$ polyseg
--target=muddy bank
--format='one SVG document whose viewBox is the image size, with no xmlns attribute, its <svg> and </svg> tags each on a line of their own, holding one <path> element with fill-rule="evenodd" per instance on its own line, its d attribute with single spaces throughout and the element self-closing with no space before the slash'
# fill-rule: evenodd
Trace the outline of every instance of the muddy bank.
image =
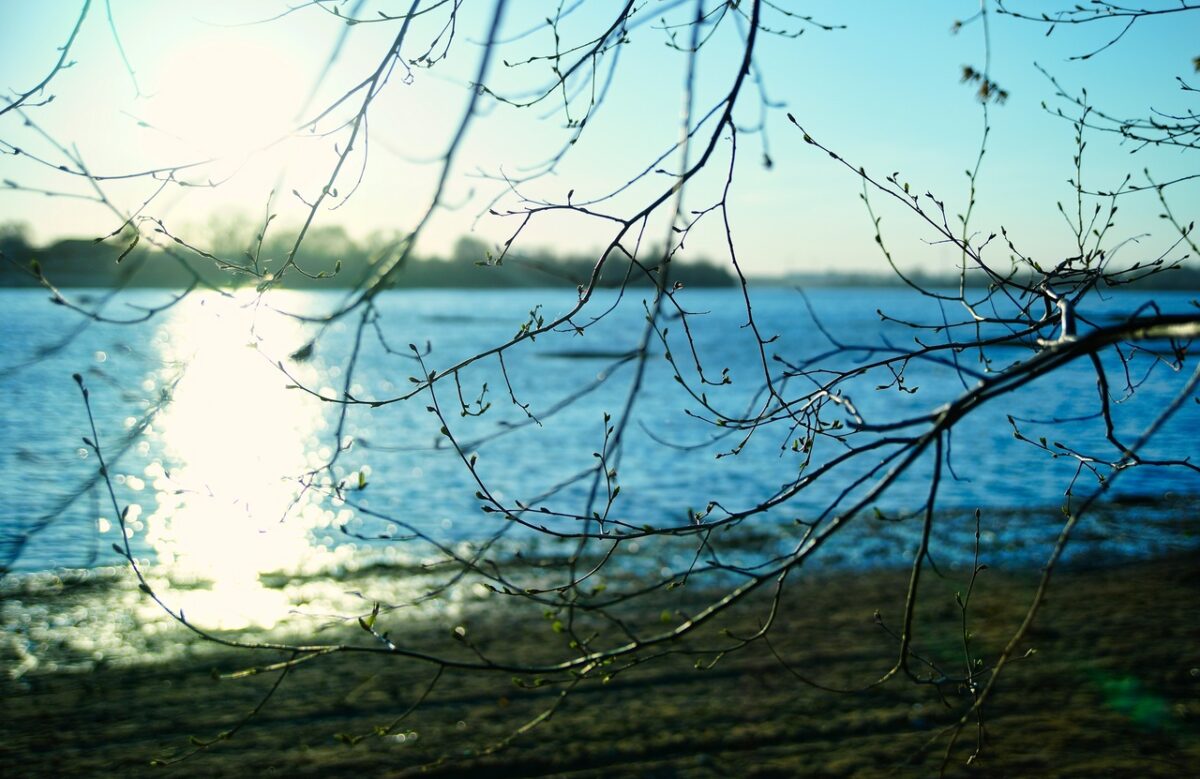
<svg viewBox="0 0 1200 779">
<path fill-rule="evenodd" d="M 434 675 L 430 666 L 407 660 L 359 654 L 334 655 L 300 666 L 285 679 L 269 702 L 232 737 L 177 764 L 155 768 L 150 761 L 174 759 L 190 751 L 189 736 L 207 740 L 238 725 L 279 678 L 270 674 L 220 681 L 212 675 L 279 657 L 185 651 L 157 664 L 96 667 L 88 672 L 30 673 L 4 680 L 0 754 L 6 775 L 236 776 L 457 775 L 512 776 L 878 776 L 927 776 L 937 771 L 946 741 L 934 739 L 941 727 L 957 719 L 970 697 L 954 685 L 918 686 L 898 678 L 866 692 L 834 694 L 800 682 L 795 673 L 825 686 L 862 688 L 893 662 L 897 643 L 872 617 L 878 609 L 886 626 L 899 625 L 906 571 L 878 571 L 865 574 L 828 573 L 790 588 L 768 646 L 760 641 L 709 666 L 713 655 L 672 655 L 575 688 L 548 720 L 499 750 L 491 750 L 559 699 L 559 686 L 519 687 L 509 673 L 445 673 L 424 705 L 400 723 L 392 723 L 419 697 Z M 1037 654 L 1008 668 L 986 713 L 986 749 L 972 767 L 963 767 L 977 740 L 974 727 L 965 732 L 950 760 L 951 776 L 1187 776 L 1200 760 L 1200 556 L 1191 555 L 1059 574 L 1027 647 Z M 981 575 L 968 615 L 976 655 L 990 662 L 1017 625 L 1036 583 L 1036 572 L 988 571 Z M 561 655 L 564 638 L 541 614 L 507 613 L 492 606 L 462 616 L 481 652 L 531 660 Z M 926 577 L 915 646 L 921 656 L 955 671 L 962 665 L 960 613 L 954 597 L 966 584 L 961 571 Z M 448 624 L 416 619 L 391 623 L 408 646 L 455 650 Z M 753 631 L 768 611 L 765 600 L 716 628 L 699 646 L 711 646 L 721 628 L 740 636 Z"/>
</svg>

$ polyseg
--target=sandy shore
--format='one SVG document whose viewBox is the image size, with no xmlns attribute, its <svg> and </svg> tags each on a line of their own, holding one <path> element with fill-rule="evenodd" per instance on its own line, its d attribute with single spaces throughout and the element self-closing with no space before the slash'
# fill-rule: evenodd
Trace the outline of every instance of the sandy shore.
<svg viewBox="0 0 1200 779">
<path fill-rule="evenodd" d="M 388 657 L 335 654 L 291 672 L 269 703 L 233 737 L 170 767 L 149 764 L 190 752 L 189 736 L 207 739 L 238 724 L 276 680 L 274 675 L 218 681 L 211 672 L 233 670 L 255 662 L 243 655 L 220 655 L 76 673 L 34 673 L 3 681 L 0 758 L 6 776 L 348 776 L 459 776 L 827 776 L 935 776 L 946 742 L 922 748 L 961 713 L 967 696 L 951 686 L 938 690 L 897 679 L 864 693 L 838 694 L 807 687 L 786 670 L 762 641 L 702 671 L 694 668 L 696 657 L 671 656 L 574 690 L 547 722 L 498 751 L 488 751 L 556 700 L 558 688 L 521 689 L 508 674 L 445 674 L 427 703 L 388 734 L 347 745 L 337 734 L 368 735 L 404 711 L 432 678 L 429 666 Z M 971 767 L 963 765 L 976 743 L 970 727 L 949 761 L 950 775 L 1007 776 L 1190 776 L 1200 763 L 1200 555 L 1062 572 L 1028 642 L 1037 655 L 1009 666 L 986 713 L 987 749 Z M 872 619 L 878 609 L 887 624 L 899 624 L 906 571 L 827 575 L 792 587 L 770 643 L 791 668 L 827 686 L 863 687 L 890 666 L 897 644 Z M 986 571 L 969 613 L 975 646 L 990 661 L 1018 623 L 1036 582 L 1037 573 Z M 916 649 L 928 658 L 961 665 L 961 633 L 953 594 L 964 586 L 961 574 L 927 578 Z M 471 631 L 485 651 L 534 658 L 557 638 L 540 617 L 496 615 L 476 622 Z M 410 646 L 446 644 L 445 626 L 413 625 L 407 636 Z M 751 630 L 765 611 L 754 608 L 741 623 L 724 625 L 735 632 Z"/>
</svg>

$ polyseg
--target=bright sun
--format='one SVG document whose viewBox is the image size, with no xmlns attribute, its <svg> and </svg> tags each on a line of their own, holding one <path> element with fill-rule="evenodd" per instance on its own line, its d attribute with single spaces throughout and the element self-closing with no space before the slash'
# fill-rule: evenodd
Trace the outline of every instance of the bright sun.
<svg viewBox="0 0 1200 779">
<path fill-rule="evenodd" d="M 235 37 L 221 36 L 196 41 L 171 54 L 163 64 L 157 90 L 147 102 L 144 120 L 195 150 L 215 157 L 243 157 L 284 136 L 292 129 L 303 98 L 303 89 L 293 65 L 278 48 Z"/>
</svg>

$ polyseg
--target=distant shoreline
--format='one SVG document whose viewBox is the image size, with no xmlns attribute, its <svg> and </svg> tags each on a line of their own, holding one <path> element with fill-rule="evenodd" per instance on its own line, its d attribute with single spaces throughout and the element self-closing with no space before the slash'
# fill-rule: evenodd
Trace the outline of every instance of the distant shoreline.
<svg viewBox="0 0 1200 779">
<path fill-rule="evenodd" d="M 126 244 L 69 238 L 46 246 L 32 246 L 21 237 L 0 235 L 0 288 L 38 288 L 48 284 L 61 289 L 95 288 L 184 289 L 194 285 L 227 289 L 251 288 L 270 281 L 270 273 L 281 264 L 265 255 L 261 261 L 246 254 L 220 265 L 211 257 L 144 249 L 135 240 Z M 410 257 L 388 283 L 395 289 L 489 289 L 554 287 L 572 289 L 591 283 L 596 259 L 593 255 L 556 256 L 546 252 L 494 255 L 482 241 L 466 238 L 459 241 L 450 257 Z M 358 287 L 377 274 L 388 253 L 363 248 L 339 232 L 337 238 L 320 241 L 298 263 L 305 273 L 289 271 L 275 289 L 346 289 Z M 749 277 L 750 287 L 851 288 L 906 288 L 913 284 L 926 289 L 957 289 L 964 281 L 957 273 L 937 274 L 912 270 L 906 279 L 890 273 L 819 271 Z M 692 288 L 737 288 L 739 281 L 727 266 L 701 257 L 672 261 L 669 282 Z M 653 288 L 658 270 L 613 253 L 596 283 L 601 288 Z M 1114 289 L 1200 291 L 1200 268 L 1188 265 L 1160 272 Z M 975 270 L 964 278 L 968 289 L 987 289 L 988 277 Z M 287 250 L 276 247 L 270 256 L 284 256 Z"/>
<path fill-rule="evenodd" d="M 867 274 L 858 275 L 813 274 L 787 277 L 768 276 L 747 278 L 749 289 L 785 288 L 806 290 L 819 289 L 913 289 L 911 285 L 895 277 Z M 417 283 L 405 283 L 409 280 L 402 275 L 389 289 L 400 290 L 463 290 L 496 291 L 508 289 L 566 289 L 568 285 L 556 285 L 548 283 L 497 283 L 492 279 L 482 279 L 473 283 L 453 282 L 439 283 L 425 279 Z M 1108 292 L 1125 290 L 1141 292 L 1152 291 L 1200 292 L 1200 271 L 1186 270 L 1165 276 L 1153 278 L 1131 284 L 1105 288 Z M 184 284 L 131 281 L 123 284 L 107 283 L 103 280 L 73 277 L 58 281 L 48 277 L 48 281 L 56 288 L 67 290 L 86 289 L 104 291 L 116 289 L 182 291 L 188 287 Z M 282 284 L 277 289 L 303 291 L 333 291 L 354 289 L 355 285 L 327 278 L 324 283 Z M 961 286 L 957 277 L 918 276 L 912 279 L 913 283 L 926 290 L 956 290 Z M 22 279 L 0 274 L 0 289 L 40 290 L 46 287 L 35 278 Z M 719 284 L 703 281 L 690 283 L 681 280 L 682 288 L 715 289 L 737 289 L 735 283 Z M 251 285 L 231 285 L 210 281 L 211 285 L 223 290 L 253 289 Z M 965 285 L 968 290 L 986 290 L 986 284 L 970 282 Z M 652 289 L 648 284 L 635 285 L 633 289 Z M 601 285 L 599 289 L 616 289 L 614 285 Z"/>
</svg>

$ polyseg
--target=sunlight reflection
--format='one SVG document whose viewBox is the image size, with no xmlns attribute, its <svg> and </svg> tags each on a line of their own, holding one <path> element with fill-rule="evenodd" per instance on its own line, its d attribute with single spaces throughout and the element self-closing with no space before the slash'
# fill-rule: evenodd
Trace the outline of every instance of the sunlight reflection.
<svg viewBox="0 0 1200 779">
<path fill-rule="evenodd" d="M 157 507 L 146 521 L 146 539 L 175 586 L 171 600 L 200 625 L 217 628 L 269 627 L 285 615 L 290 605 L 282 592 L 262 586 L 259 574 L 312 570 L 325 564 L 330 553 L 312 541 L 312 531 L 328 526 L 334 518 L 300 490 L 296 477 L 312 467 L 324 425 L 319 401 L 302 392 L 287 389 L 288 380 L 273 364 L 274 355 L 286 355 L 300 338 L 298 323 L 256 305 L 252 294 L 230 299 L 207 297 L 188 302 L 165 326 L 165 336 L 158 339 L 165 362 L 187 366 L 174 392 L 174 399 L 155 427 L 164 462 L 147 467 L 146 477 L 156 492 Z"/>
</svg>

